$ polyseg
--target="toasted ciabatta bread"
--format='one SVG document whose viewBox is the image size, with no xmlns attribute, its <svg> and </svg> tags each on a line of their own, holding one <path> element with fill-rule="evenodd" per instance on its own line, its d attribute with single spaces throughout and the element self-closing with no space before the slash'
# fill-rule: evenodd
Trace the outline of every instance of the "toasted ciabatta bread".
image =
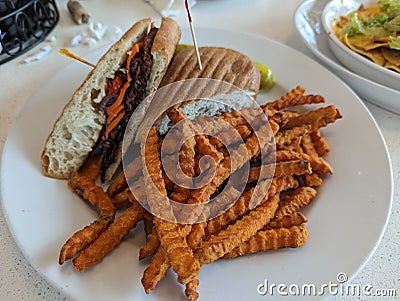
<svg viewBox="0 0 400 301">
<path fill-rule="evenodd" d="M 47 139 L 41 157 L 42 168 L 45 175 L 56 178 L 67 178 L 71 172 L 79 169 L 95 146 L 99 138 L 106 121 L 106 117 L 98 105 L 106 94 L 107 81 L 114 77 L 116 71 L 126 62 L 128 54 L 134 44 L 144 39 L 147 34 L 152 23 L 152 19 L 148 18 L 136 23 L 124 34 L 120 40 L 110 47 L 108 51 L 100 58 L 94 69 L 90 71 L 86 78 L 63 109 L 62 113 L 55 123 L 52 130 Z M 147 84 L 147 93 L 153 92 L 159 85 L 173 55 L 181 33 L 178 25 L 172 19 L 164 18 L 153 41 L 151 52 L 153 59 L 150 77 Z M 114 170 L 120 163 L 121 157 L 120 155 L 115 158 L 115 162 L 109 167 Z M 113 171 L 107 173 L 107 178 L 112 177 Z"/>
</svg>

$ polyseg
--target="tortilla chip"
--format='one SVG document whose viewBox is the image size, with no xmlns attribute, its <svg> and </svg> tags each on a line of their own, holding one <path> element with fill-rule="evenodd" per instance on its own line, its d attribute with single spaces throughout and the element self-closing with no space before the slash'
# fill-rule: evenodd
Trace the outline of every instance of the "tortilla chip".
<svg viewBox="0 0 400 301">
<path fill-rule="evenodd" d="M 398 50 L 382 47 L 381 50 L 382 54 L 384 57 L 388 62 L 389 63 L 394 65 L 398 67 L 400 66 L 400 50 Z"/>
<path fill-rule="evenodd" d="M 397 66 L 392 64 L 388 62 L 383 66 L 386 68 L 391 69 L 400 73 L 400 65 Z"/>
<path fill-rule="evenodd" d="M 346 35 L 344 36 L 343 36 L 342 40 L 349 48 L 357 53 L 362 55 L 370 59 L 375 63 L 383 67 L 386 62 L 385 58 L 381 52 L 380 48 L 367 51 L 363 50 L 364 49 L 359 48 L 350 42 Z"/>
<path fill-rule="evenodd" d="M 353 45 L 358 48 L 365 50 L 363 51 L 368 51 L 374 49 L 376 49 L 382 47 L 388 47 L 389 43 L 389 39 L 387 38 L 379 38 L 374 36 L 366 35 L 357 35 L 351 38 L 348 38 L 348 43 Z"/>
</svg>

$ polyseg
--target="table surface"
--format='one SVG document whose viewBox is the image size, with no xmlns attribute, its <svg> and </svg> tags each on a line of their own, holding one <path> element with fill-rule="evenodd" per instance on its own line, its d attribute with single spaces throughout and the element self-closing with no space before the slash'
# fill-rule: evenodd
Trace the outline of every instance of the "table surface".
<svg viewBox="0 0 400 301">
<path fill-rule="evenodd" d="M 197 27 L 223 28 L 250 32 L 276 40 L 300 51 L 311 57 L 313 56 L 306 48 L 296 34 L 292 19 L 296 8 L 303 1 L 297 0 L 276 1 L 268 0 L 199 0 L 192 10 L 192 16 Z M 372 284 L 375 289 L 394 289 L 400 297 L 400 207 L 400 115 L 393 114 L 370 103 L 365 103 L 379 126 L 386 141 L 393 167 L 394 185 L 393 205 L 388 224 L 382 240 L 376 251 L 358 275 L 353 279 L 353 283 L 361 285 Z M 58 70 L 70 63 L 70 59 L 60 56 L 55 50 L 43 60 L 29 64 L 21 64 L 22 59 L 31 53 L 0 66 L 0 153 L 1 153 L 11 124 L 25 103 L 38 87 Z M 63 294 L 54 288 L 34 270 L 23 256 L 14 241 L 7 227 L 4 216 L 0 212 L 0 300 L 68 300 Z M 95 20 L 107 25 L 118 25 L 124 31 L 136 20 L 149 16 L 155 18 L 160 18 L 152 9 L 141 0 L 118 0 L 114 1 L 98 0 L 88 0 L 82 2 Z M 53 50 L 68 46 L 72 37 L 83 29 L 72 21 L 66 7 L 66 0 L 57 2 L 60 13 L 60 22 L 52 33 L 57 39 L 53 43 Z M 108 36 L 93 46 L 82 45 L 72 49 L 75 53 L 82 56 L 95 49 L 111 42 Z M 182 13 L 175 18 L 181 26 L 187 26 L 186 14 Z M 397 298 L 389 297 L 389 301 Z"/>
</svg>

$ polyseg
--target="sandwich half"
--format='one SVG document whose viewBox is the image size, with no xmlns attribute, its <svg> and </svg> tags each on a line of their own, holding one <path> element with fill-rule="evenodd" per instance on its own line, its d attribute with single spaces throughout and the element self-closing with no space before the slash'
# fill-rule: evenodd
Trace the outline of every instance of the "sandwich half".
<svg viewBox="0 0 400 301">
<path fill-rule="evenodd" d="M 99 154 L 101 158 L 101 177 L 104 182 L 111 178 L 122 161 L 122 140 L 126 126 L 132 114 L 136 108 L 146 97 L 157 89 L 166 71 L 173 56 L 181 34 L 178 24 L 170 18 L 163 18 L 159 28 L 155 27 L 151 19 L 147 18 L 136 23 L 100 58 L 97 64 L 89 73 L 81 85 L 74 93 L 62 111 L 46 141 L 41 157 L 43 173 L 47 176 L 57 178 L 67 178 L 71 172 L 79 169 L 87 159 L 90 154 Z"/>
</svg>

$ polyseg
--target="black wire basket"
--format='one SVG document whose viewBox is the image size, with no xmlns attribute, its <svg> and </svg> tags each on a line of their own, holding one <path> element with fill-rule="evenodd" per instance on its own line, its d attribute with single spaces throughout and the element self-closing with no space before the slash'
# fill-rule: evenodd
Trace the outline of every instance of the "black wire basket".
<svg viewBox="0 0 400 301">
<path fill-rule="evenodd" d="M 0 64 L 7 62 L 26 52 L 45 39 L 59 21 L 59 12 L 54 0 L 37 0 L 33 1 L 25 0 L 0 0 Z"/>
</svg>

